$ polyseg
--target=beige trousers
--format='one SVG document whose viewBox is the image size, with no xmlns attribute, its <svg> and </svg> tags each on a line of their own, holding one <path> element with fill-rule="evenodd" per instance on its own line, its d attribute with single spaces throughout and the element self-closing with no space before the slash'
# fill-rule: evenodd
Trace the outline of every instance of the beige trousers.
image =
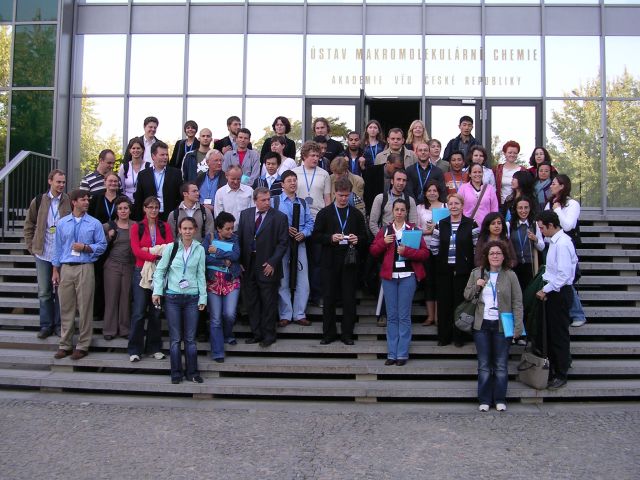
<svg viewBox="0 0 640 480">
<path fill-rule="evenodd" d="M 93 262 L 75 265 L 65 264 L 61 266 L 58 292 L 61 314 L 61 336 L 58 348 L 69 351 L 73 348 L 72 340 L 75 333 L 75 314 L 77 309 L 79 313 L 79 336 L 76 349 L 88 351 L 92 339 L 94 294 L 95 284 L 94 267 Z"/>
</svg>

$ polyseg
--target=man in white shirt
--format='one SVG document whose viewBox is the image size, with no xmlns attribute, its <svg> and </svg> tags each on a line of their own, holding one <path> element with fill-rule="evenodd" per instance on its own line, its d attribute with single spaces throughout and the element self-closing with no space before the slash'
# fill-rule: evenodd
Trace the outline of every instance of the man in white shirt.
<svg viewBox="0 0 640 480">
<path fill-rule="evenodd" d="M 548 388 L 553 390 L 563 387 L 567 382 L 567 376 L 571 361 L 569 326 L 571 322 L 569 314 L 573 299 L 573 291 L 572 287 L 578 261 L 574 246 L 569 236 L 562 230 L 558 216 L 555 212 L 548 210 L 542 212 L 538 217 L 537 223 L 543 235 L 551 240 L 546 259 L 546 268 L 543 278 L 546 284 L 536 294 L 537 298 L 546 302 L 546 313 L 548 354 L 550 363 L 550 375 Z"/>
<path fill-rule="evenodd" d="M 254 205 L 253 198 L 253 189 L 247 185 L 241 184 L 242 170 L 238 165 L 232 165 L 226 173 L 227 185 L 218 190 L 215 197 L 214 213 L 216 217 L 222 210 L 232 214 L 236 220 L 234 226 L 234 231 L 237 231 L 241 211 Z"/>
<path fill-rule="evenodd" d="M 318 167 L 318 163 L 321 154 L 319 145 L 312 141 L 308 141 L 303 144 L 301 151 L 302 165 L 293 170 L 298 179 L 297 196 L 304 199 L 314 220 L 320 210 L 331 203 L 331 183 L 329 174 L 323 169 Z M 310 302 L 318 306 L 322 306 L 323 291 L 322 287 L 321 264 L 322 246 L 318 243 L 307 241 L 307 248 L 309 265 L 310 295 Z"/>
</svg>

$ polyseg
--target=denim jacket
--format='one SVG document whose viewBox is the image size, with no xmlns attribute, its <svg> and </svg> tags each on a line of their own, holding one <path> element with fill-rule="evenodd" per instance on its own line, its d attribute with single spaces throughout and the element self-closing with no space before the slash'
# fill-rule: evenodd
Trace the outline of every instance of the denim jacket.
<svg viewBox="0 0 640 480">
<path fill-rule="evenodd" d="M 219 249 L 214 253 L 208 253 L 208 250 L 213 240 L 220 240 L 219 233 L 215 232 L 212 239 L 212 234 L 208 232 L 202 243 L 206 253 L 205 261 L 206 267 L 206 274 L 207 280 L 213 280 L 215 270 L 211 267 L 221 267 L 225 266 L 224 260 L 230 260 L 231 262 L 228 273 L 225 274 L 225 280 L 230 281 L 239 277 L 242 271 L 239 260 L 240 258 L 240 249 L 237 235 L 234 233 L 228 242 L 233 244 L 232 251 L 225 251 Z"/>
</svg>

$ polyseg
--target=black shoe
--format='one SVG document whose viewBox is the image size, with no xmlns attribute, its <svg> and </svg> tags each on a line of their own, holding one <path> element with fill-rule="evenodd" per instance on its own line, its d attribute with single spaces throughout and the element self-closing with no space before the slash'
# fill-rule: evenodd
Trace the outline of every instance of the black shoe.
<svg viewBox="0 0 640 480">
<path fill-rule="evenodd" d="M 104 340 L 108 341 L 113 340 L 114 337 L 111 335 L 104 335 Z"/>
<path fill-rule="evenodd" d="M 55 336 L 61 337 L 61 326 L 60 328 L 59 326 L 54 328 L 54 332 Z"/>
<path fill-rule="evenodd" d="M 354 345 L 354 341 L 351 339 L 343 339 L 342 342 L 343 344 L 351 346 Z"/>
<path fill-rule="evenodd" d="M 335 339 L 330 339 L 324 338 L 320 341 L 320 345 L 326 345 L 331 344 L 334 340 Z"/>
<path fill-rule="evenodd" d="M 402 366 L 406 365 L 407 361 L 406 359 L 399 359 L 401 360 L 397 360 L 396 363 L 397 366 Z"/>
<path fill-rule="evenodd" d="M 556 390 L 563 387 L 567 384 L 567 379 L 555 378 L 549 382 L 547 386 L 548 389 L 552 390 Z"/>
<path fill-rule="evenodd" d="M 182 379 L 180 378 L 171 378 L 171 383 L 173 384 L 177 384 L 181 383 Z"/>
<path fill-rule="evenodd" d="M 201 376 L 199 375 L 195 375 L 190 378 L 187 378 L 187 380 L 191 382 L 200 384 L 203 383 L 203 380 Z"/>
<path fill-rule="evenodd" d="M 396 360 L 392 359 L 387 359 L 384 364 L 385 366 L 389 366 L 394 365 L 396 364 Z"/>
<path fill-rule="evenodd" d="M 261 341 L 261 340 L 254 337 L 252 337 L 245 340 L 245 344 L 253 344 L 260 343 Z"/>
<path fill-rule="evenodd" d="M 462 341 L 455 341 L 454 344 L 457 348 L 460 348 L 464 346 L 464 342 Z"/>
<path fill-rule="evenodd" d="M 234 338 L 232 341 L 231 339 L 228 343 L 228 345 L 237 345 L 237 342 Z"/>
<path fill-rule="evenodd" d="M 275 339 L 273 340 L 265 341 L 267 340 L 262 341 L 259 343 L 260 347 L 265 348 L 269 347 L 277 341 Z"/>
<path fill-rule="evenodd" d="M 217 363 L 224 363 L 225 359 L 223 358 L 214 358 L 213 360 Z"/>
<path fill-rule="evenodd" d="M 45 339 L 52 335 L 52 331 L 50 329 L 46 328 L 41 328 L 37 335 L 38 340 L 39 339 Z"/>
</svg>

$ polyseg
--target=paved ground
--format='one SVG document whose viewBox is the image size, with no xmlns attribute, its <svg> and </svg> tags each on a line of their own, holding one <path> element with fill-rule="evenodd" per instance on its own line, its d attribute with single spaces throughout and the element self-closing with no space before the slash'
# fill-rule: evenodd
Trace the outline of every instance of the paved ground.
<svg viewBox="0 0 640 480">
<path fill-rule="evenodd" d="M 474 404 L 378 405 L 272 403 L 159 399 L 152 397 L 107 397 L 0 392 L 0 479 L 64 478 L 69 479 L 149 479 L 388 479 L 469 478 L 480 479 L 640 479 L 640 406 L 635 404 L 528 406 L 511 404 L 508 413 L 477 414 Z"/>
</svg>

